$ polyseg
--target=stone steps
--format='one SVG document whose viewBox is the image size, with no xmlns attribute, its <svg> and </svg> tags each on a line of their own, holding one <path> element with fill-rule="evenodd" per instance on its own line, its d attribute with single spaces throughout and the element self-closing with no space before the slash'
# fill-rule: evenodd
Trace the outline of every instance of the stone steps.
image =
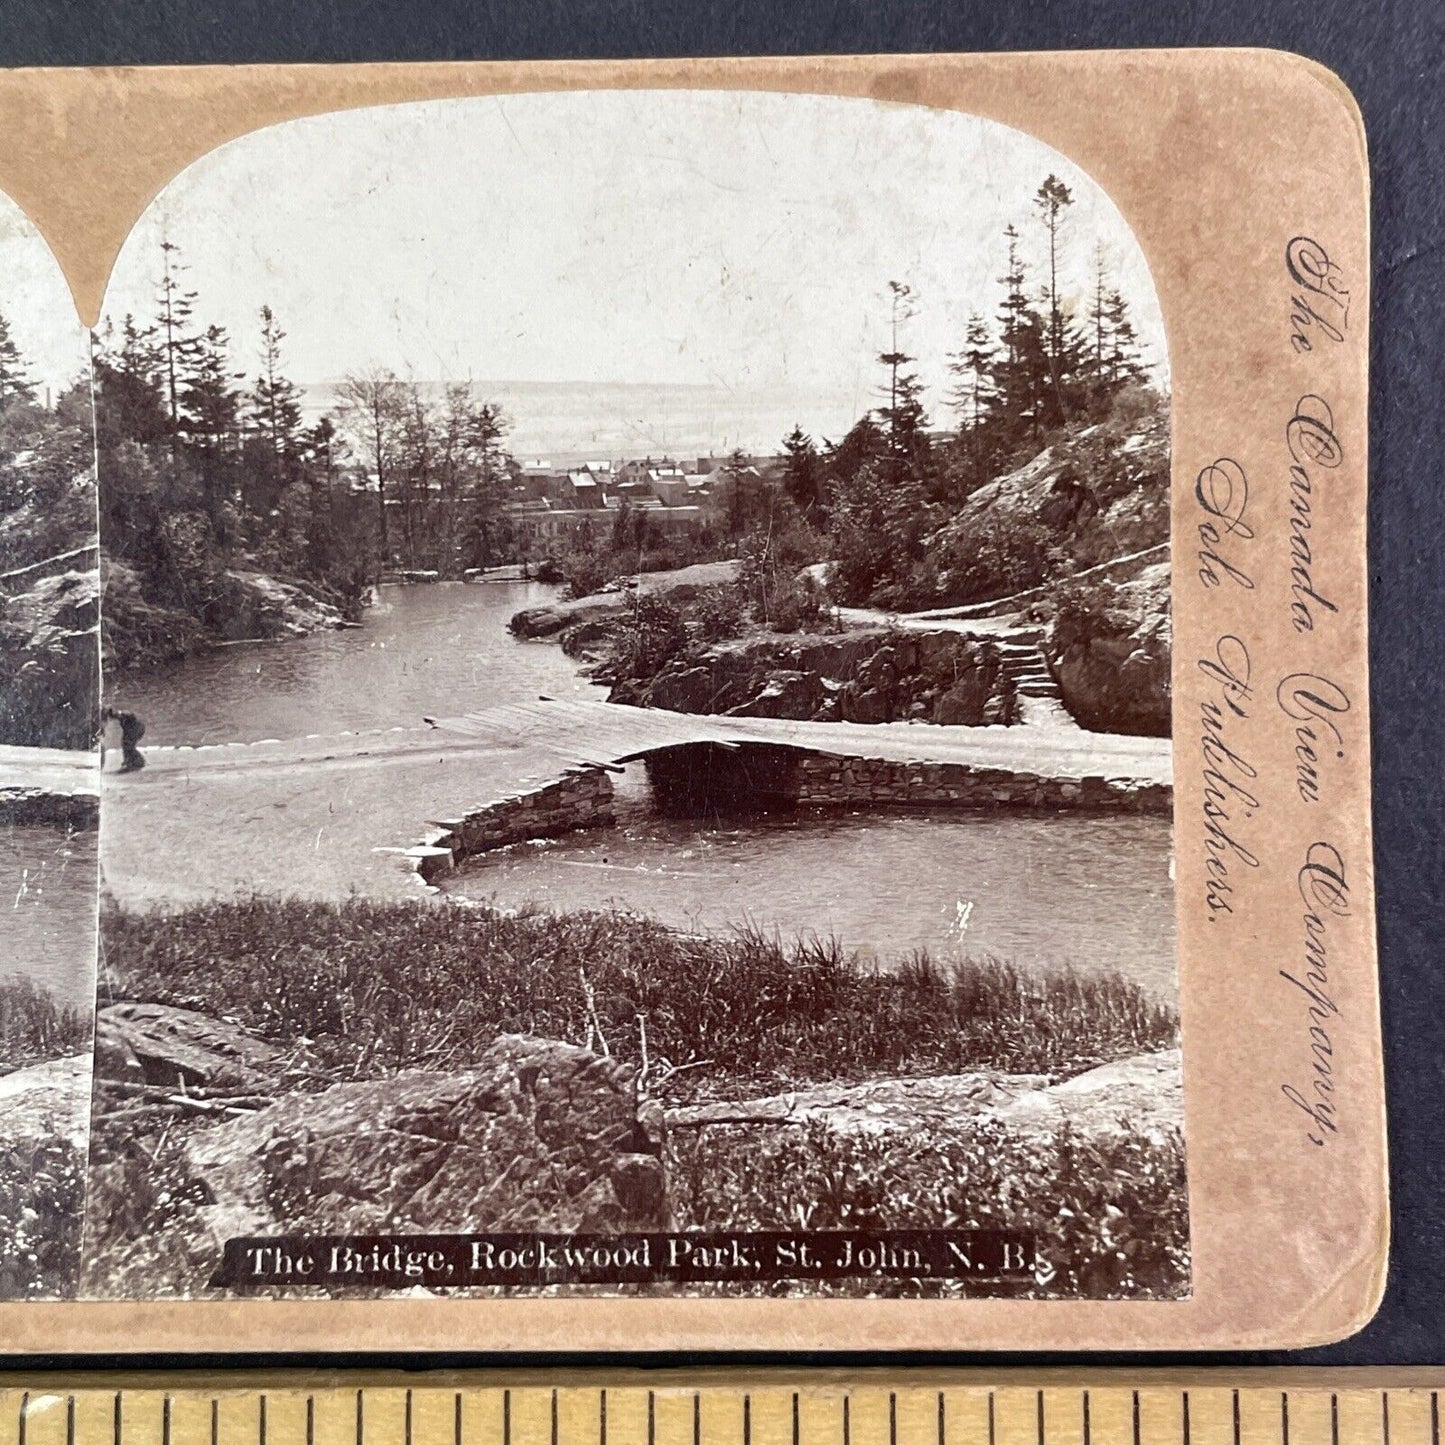
<svg viewBox="0 0 1445 1445">
<path fill-rule="evenodd" d="M 1003 676 L 1013 683 L 1017 697 L 1035 703 L 1052 703 L 1052 707 L 1030 707 L 1026 709 L 1026 721 L 1067 719 L 1068 715 L 1062 704 L 1062 694 L 1037 643 L 1015 639 L 999 640 L 996 645 L 1000 655 L 1000 665 Z"/>
</svg>

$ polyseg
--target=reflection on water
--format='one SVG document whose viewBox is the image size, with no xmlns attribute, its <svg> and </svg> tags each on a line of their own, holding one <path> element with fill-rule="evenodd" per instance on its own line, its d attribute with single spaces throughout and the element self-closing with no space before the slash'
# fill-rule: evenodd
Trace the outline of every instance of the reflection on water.
<svg viewBox="0 0 1445 1445">
<path fill-rule="evenodd" d="M 510 906 L 535 904 L 554 909 L 617 906 L 651 914 L 669 925 L 700 932 L 723 932 L 748 922 L 790 938 L 827 934 L 886 965 L 923 948 L 937 957 L 990 956 L 1028 966 L 1118 970 L 1161 998 L 1176 997 L 1174 898 L 1169 872 L 1170 824 L 1166 818 L 1072 814 L 975 813 L 772 818 L 718 826 L 660 818 L 632 808 L 618 826 L 508 849 L 475 861 L 449 885 L 449 891 Z"/>
<path fill-rule="evenodd" d="M 93 830 L 71 834 L 59 827 L 0 827 L 0 975 L 23 975 L 51 991 L 60 1003 L 89 1007 L 93 997 L 97 883 L 97 834 Z"/>
<path fill-rule="evenodd" d="M 447 716 L 545 692 L 553 696 L 600 696 L 555 643 L 515 641 L 505 629 L 515 611 L 552 601 L 557 589 L 540 583 L 500 583 L 383 586 L 378 604 L 366 611 L 364 625 L 280 642 L 240 644 L 220 648 L 178 664 L 116 679 L 114 704 L 141 715 L 146 724 L 145 744 L 250 741 L 419 724 L 425 715 Z"/>
</svg>

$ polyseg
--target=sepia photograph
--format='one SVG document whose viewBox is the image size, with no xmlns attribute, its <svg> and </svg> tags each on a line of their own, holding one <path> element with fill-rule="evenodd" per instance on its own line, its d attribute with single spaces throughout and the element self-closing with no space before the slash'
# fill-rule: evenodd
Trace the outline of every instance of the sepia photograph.
<svg viewBox="0 0 1445 1445">
<path fill-rule="evenodd" d="M 88 340 L 60 271 L 46 244 L 17 207 L 0 197 L 0 905 L 0 1249 L 0 1300 L 51 1298 L 74 1294 L 78 1277 L 91 1081 L 91 1022 L 95 975 L 99 779 L 95 747 L 98 729 L 100 583 Z"/>
<path fill-rule="evenodd" d="M 1000 122 L 919 106 L 801 94 L 625 89 L 422 102 L 320 115 L 259 130 L 214 150 L 164 187 L 125 241 L 86 360 L 47 339 L 40 290 L 0 300 L 4 761 L 19 747 L 100 748 L 100 904 L 88 1177 L 63 1177 L 85 1204 L 81 1294 L 124 1299 L 474 1291 L 1172 1300 L 1192 1292 L 1171 815 L 1170 357 L 1147 257 L 1108 193 L 1060 152 Z M 5 984 L 7 1069 L 71 1067 L 90 1090 L 91 961 L 78 994 L 48 978 L 42 913 L 36 965 Z M 95 867 L 95 778 L 73 818 L 15 818 L 5 865 L 18 910 Z M 67 496 L 40 531 L 25 520 L 42 488 Z"/>
</svg>

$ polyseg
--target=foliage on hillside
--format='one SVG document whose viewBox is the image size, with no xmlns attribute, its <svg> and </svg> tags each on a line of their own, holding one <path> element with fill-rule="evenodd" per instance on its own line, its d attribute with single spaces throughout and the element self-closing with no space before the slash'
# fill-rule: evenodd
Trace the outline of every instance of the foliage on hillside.
<svg viewBox="0 0 1445 1445">
<path fill-rule="evenodd" d="M 51 408 L 40 404 L 20 369 L 23 364 L 0 317 L 0 575 L 0 678 L 0 743 L 80 748 L 90 745 L 97 725 L 99 595 L 96 570 L 96 499 L 88 388 L 79 383 L 62 393 Z"/>
</svg>

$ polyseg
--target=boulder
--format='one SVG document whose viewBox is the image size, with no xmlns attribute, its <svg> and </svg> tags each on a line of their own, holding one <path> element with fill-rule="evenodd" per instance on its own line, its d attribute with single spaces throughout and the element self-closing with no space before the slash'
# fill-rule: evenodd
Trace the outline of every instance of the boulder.
<svg viewBox="0 0 1445 1445">
<path fill-rule="evenodd" d="M 905 662 L 899 649 L 884 644 L 860 667 L 855 680 L 861 689 L 890 691 L 897 686 L 905 671 Z"/>
<path fill-rule="evenodd" d="M 938 696 L 933 709 L 932 719 L 935 724 L 953 726 L 976 726 L 984 723 L 984 712 L 992 693 L 986 676 L 980 669 L 966 674 L 949 689 Z"/>
<path fill-rule="evenodd" d="M 92 1061 L 87 1053 L 51 1060 L 0 1076 L 0 1140 L 12 1147 L 24 1141 L 41 1141 L 59 1138 L 83 1153 L 87 1146 Z"/>
<path fill-rule="evenodd" d="M 564 1042 L 504 1035 L 470 1068 L 455 1073 L 405 1072 L 385 1079 L 339 1084 L 317 1094 L 292 1094 L 263 1111 L 198 1133 L 187 1144 L 187 1163 L 213 1201 L 203 1211 L 218 1234 L 283 1231 L 318 1233 L 448 1233 L 504 1230 L 553 1232 L 642 1230 L 664 1227 L 667 1215 L 661 1108 L 638 1098 L 632 1066 Z"/>
<path fill-rule="evenodd" d="M 771 675 L 758 693 L 747 702 L 729 709 L 729 715 L 802 720 L 813 718 L 826 698 L 824 682 L 816 673 L 796 671 L 781 671 Z"/>
<path fill-rule="evenodd" d="M 629 601 L 622 594 L 610 595 L 598 594 L 575 600 L 558 602 L 521 610 L 512 617 L 508 625 L 514 635 L 524 639 L 536 639 L 554 636 L 577 624 L 622 615 Z"/>
<path fill-rule="evenodd" d="M 700 666 L 695 667 L 673 664 L 653 681 L 646 695 L 648 706 L 676 712 L 700 714 L 711 711 L 715 690 L 712 669 Z"/>
<path fill-rule="evenodd" d="M 1008 1124 L 1053 1133 L 1065 1127 L 1094 1140 L 1120 1136 L 1144 1136 L 1158 1141 L 1183 1128 L 1182 1054 L 1178 1047 L 1130 1057 L 1100 1066 L 1043 1089 L 1022 1093 L 999 1113 Z"/>
<path fill-rule="evenodd" d="M 1170 567 L 1167 562 L 1145 568 L 1136 579 L 1124 583 L 1096 582 L 1085 605 L 1075 605 L 1055 620 L 1044 646 L 1068 712 L 1082 725 L 1093 730 L 1168 737 L 1171 727 Z"/>
<path fill-rule="evenodd" d="M 595 617 L 571 624 L 567 627 L 561 638 L 562 650 L 569 656 L 575 657 L 587 655 L 610 642 L 616 634 L 617 624 L 616 619 L 605 617 Z"/>
<path fill-rule="evenodd" d="M 856 683 L 850 683 L 840 696 L 840 710 L 843 720 L 859 723 L 880 723 L 890 721 L 892 717 L 892 709 L 889 697 L 881 690 L 861 687 Z"/>
<path fill-rule="evenodd" d="M 99 1009 L 95 1022 L 95 1073 L 100 1080 L 171 1087 L 180 1084 L 241 1092 L 266 1092 L 274 1088 L 281 1070 L 279 1049 L 236 1026 L 192 1010 L 145 1002 L 121 1002 Z"/>
</svg>

